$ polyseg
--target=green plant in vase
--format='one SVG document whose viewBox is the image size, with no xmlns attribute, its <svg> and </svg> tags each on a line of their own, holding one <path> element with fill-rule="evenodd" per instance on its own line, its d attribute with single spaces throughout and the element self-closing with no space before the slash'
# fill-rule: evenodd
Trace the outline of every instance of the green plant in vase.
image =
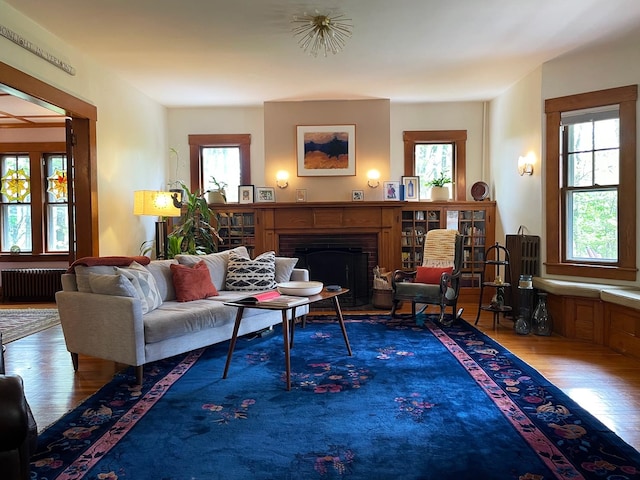
<svg viewBox="0 0 640 480">
<path fill-rule="evenodd" d="M 185 184 L 181 183 L 184 194 L 182 200 L 182 214 L 178 224 L 168 236 L 168 258 L 172 258 L 181 253 L 192 254 L 206 254 L 216 252 L 218 243 L 221 240 L 216 229 L 210 224 L 211 220 L 217 218 L 217 214 L 209 206 L 207 200 L 200 191 L 191 192 Z"/>
<path fill-rule="evenodd" d="M 452 179 L 443 171 L 437 176 L 430 180 L 425 182 L 425 186 L 430 187 L 431 189 L 431 200 L 448 200 L 450 194 L 449 190 L 448 185 L 452 183 Z"/>
<path fill-rule="evenodd" d="M 219 203 L 226 203 L 226 191 L 227 183 L 222 181 L 218 181 L 214 176 L 210 176 L 210 184 L 214 187 L 207 191 L 207 199 L 210 204 Z"/>
</svg>

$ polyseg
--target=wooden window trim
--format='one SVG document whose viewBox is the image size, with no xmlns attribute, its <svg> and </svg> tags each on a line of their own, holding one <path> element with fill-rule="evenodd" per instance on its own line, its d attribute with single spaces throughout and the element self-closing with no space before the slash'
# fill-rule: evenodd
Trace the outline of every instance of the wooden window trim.
<svg viewBox="0 0 640 480">
<path fill-rule="evenodd" d="M 416 144 L 425 143 L 453 143 L 455 150 L 455 173 L 453 177 L 454 182 L 453 196 L 453 200 L 466 200 L 466 150 L 467 130 L 443 130 L 441 131 L 407 131 L 403 132 L 404 151 L 404 176 L 413 176 L 415 171 L 414 167 L 415 163 L 414 153 Z"/>
<path fill-rule="evenodd" d="M 188 136 L 188 141 L 190 148 L 190 187 L 193 192 L 198 189 L 203 190 L 201 165 L 200 158 L 200 149 L 203 147 L 239 147 L 240 151 L 241 175 L 240 181 L 242 185 L 251 185 L 250 156 L 250 152 L 251 134 L 194 134 Z"/>
<path fill-rule="evenodd" d="M 0 148 L 2 154 L 13 155 L 27 155 L 30 160 L 31 182 L 31 210 L 32 224 L 31 228 L 32 240 L 32 252 L 24 252 L 19 256 L 22 260 L 26 259 L 31 260 L 35 257 L 39 259 L 46 255 L 52 258 L 68 257 L 69 252 L 46 252 L 45 241 L 45 234 L 46 216 L 44 210 L 43 187 L 46 182 L 46 173 L 43 166 L 44 154 L 61 154 L 66 155 L 66 144 L 62 142 L 21 142 L 17 143 L 3 143 Z M 38 181 L 38 188 L 34 188 L 34 179 Z M 15 260 L 17 256 L 13 255 L 8 258 Z M 10 254 L 5 252 L 0 255 L 5 256 Z"/>
<path fill-rule="evenodd" d="M 628 86 L 550 99 L 545 101 L 546 126 L 546 164 L 545 175 L 546 227 L 546 271 L 550 274 L 608 279 L 635 281 L 637 276 L 636 255 L 636 119 L 637 85 Z M 620 161 L 619 210 L 618 262 L 613 265 L 580 264 L 565 260 L 563 252 L 563 240 L 566 217 L 562 207 L 561 189 L 563 185 L 563 180 L 560 150 L 560 125 L 562 112 L 617 104 L 620 106 Z"/>
<path fill-rule="evenodd" d="M 56 107 L 72 120 L 73 128 L 73 157 L 75 166 L 74 171 L 67 174 L 74 200 L 70 207 L 75 211 L 70 228 L 76 243 L 71 245 L 69 254 L 64 256 L 71 263 L 78 258 L 89 256 L 97 256 L 99 252 L 99 236 L 97 178 L 97 132 L 96 128 L 97 108 L 86 102 L 29 75 L 7 64 L 0 62 L 0 84 L 4 85 L 3 89 L 25 100 L 44 102 Z M 0 256 L 0 262 L 59 260 L 62 254 L 32 255 L 21 254 L 17 256 L 5 255 Z M 71 143 L 71 139 L 67 137 L 67 142 Z M 66 155 L 70 155 L 68 147 Z"/>
</svg>

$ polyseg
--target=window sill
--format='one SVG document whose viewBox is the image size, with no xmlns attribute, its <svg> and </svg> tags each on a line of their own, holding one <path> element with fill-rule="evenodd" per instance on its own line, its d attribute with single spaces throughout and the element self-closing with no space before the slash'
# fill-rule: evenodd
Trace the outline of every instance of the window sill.
<svg viewBox="0 0 640 480">
<path fill-rule="evenodd" d="M 549 263 L 545 263 L 547 274 L 568 276 L 606 279 L 613 280 L 636 281 L 638 269 L 616 266 L 602 266 L 564 263 L 557 264 Z"/>
<path fill-rule="evenodd" d="M 0 263 L 5 262 L 5 263 L 14 262 L 18 263 L 23 262 L 29 262 L 56 261 L 64 262 L 68 263 L 69 254 L 65 252 L 66 253 L 50 254 L 41 254 L 21 253 L 19 254 L 3 253 L 0 254 Z"/>
</svg>

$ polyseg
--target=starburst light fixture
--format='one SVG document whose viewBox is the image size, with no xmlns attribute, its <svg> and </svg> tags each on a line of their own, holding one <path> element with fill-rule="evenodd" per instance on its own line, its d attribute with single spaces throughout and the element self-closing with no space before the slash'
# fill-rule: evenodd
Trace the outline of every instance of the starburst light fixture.
<svg viewBox="0 0 640 480">
<path fill-rule="evenodd" d="M 346 39 L 350 38 L 352 34 L 352 20 L 348 18 L 343 14 L 330 14 L 322 15 L 316 10 L 315 15 L 310 15 L 305 12 L 303 16 L 294 16 L 292 23 L 294 24 L 293 33 L 298 40 L 298 45 L 307 53 L 315 57 L 321 52 L 326 57 L 328 53 L 336 54 L 344 48 Z"/>
</svg>

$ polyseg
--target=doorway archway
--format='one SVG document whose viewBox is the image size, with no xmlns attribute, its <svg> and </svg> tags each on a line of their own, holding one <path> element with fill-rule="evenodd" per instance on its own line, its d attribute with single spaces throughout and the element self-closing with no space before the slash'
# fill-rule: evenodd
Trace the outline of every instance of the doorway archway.
<svg viewBox="0 0 640 480">
<path fill-rule="evenodd" d="M 40 104 L 59 112 L 69 118 L 67 138 L 67 152 L 73 159 L 73 171 L 67 174 L 70 190 L 71 219 L 70 230 L 72 240 L 69 249 L 69 264 L 77 258 L 88 256 L 97 256 L 99 252 L 97 185 L 96 132 L 97 108 L 90 104 L 8 65 L 0 62 L 0 89 L 25 100 Z"/>
</svg>

